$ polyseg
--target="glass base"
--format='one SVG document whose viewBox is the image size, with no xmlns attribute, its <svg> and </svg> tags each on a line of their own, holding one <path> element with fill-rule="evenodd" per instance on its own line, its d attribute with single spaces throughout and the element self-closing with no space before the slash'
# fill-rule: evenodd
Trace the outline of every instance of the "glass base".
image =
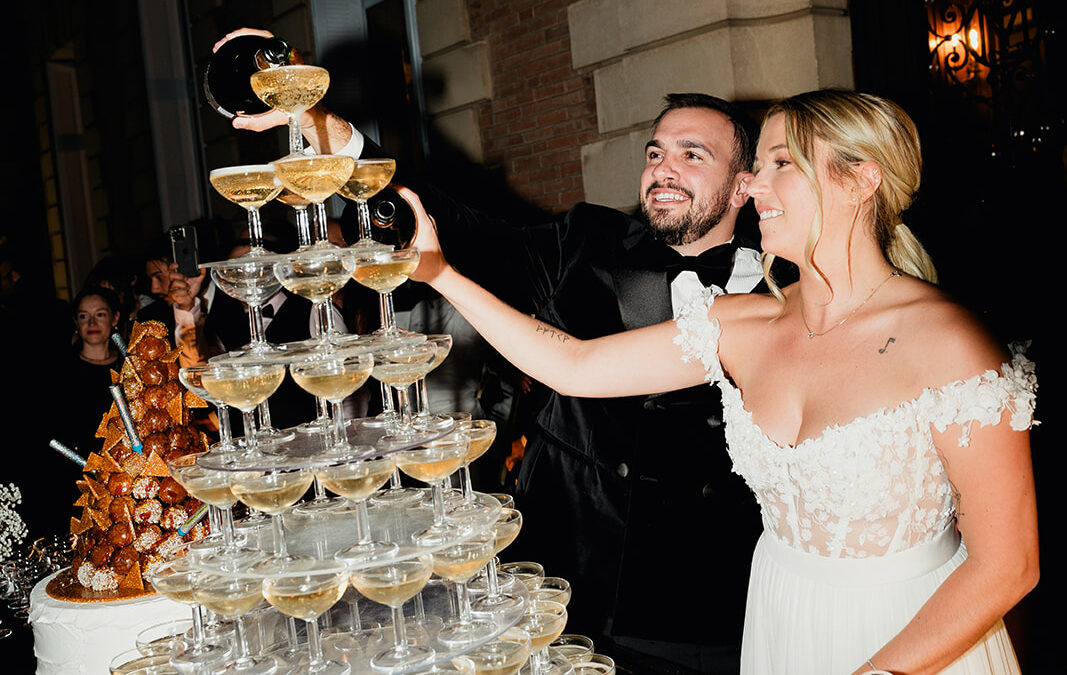
<svg viewBox="0 0 1067 675">
<path fill-rule="evenodd" d="M 347 565 L 351 565 L 380 560 L 394 556 L 399 548 L 397 544 L 389 542 L 372 541 L 359 543 L 334 555 L 335 559 Z"/>
<path fill-rule="evenodd" d="M 278 672 L 278 666 L 277 662 L 273 657 L 251 657 L 242 661 L 234 663 L 224 669 L 215 671 L 219 675 L 271 675 Z"/>
<path fill-rule="evenodd" d="M 429 527 L 412 535 L 412 540 L 416 545 L 428 547 L 435 546 L 441 546 L 461 539 L 467 535 L 470 531 L 469 527 L 446 522 L 441 523 L 435 523 Z"/>
<path fill-rule="evenodd" d="M 466 623 L 457 621 L 445 625 L 438 635 L 438 640 L 445 645 L 454 646 L 468 644 L 488 639 L 498 630 L 492 622 L 478 620 L 474 620 Z"/>
<path fill-rule="evenodd" d="M 396 504 L 423 499 L 423 491 L 417 488 L 403 487 L 388 488 L 377 493 L 370 498 L 370 502 L 378 504 Z"/>
<path fill-rule="evenodd" d="M 172 653 L 170 663 L 179 673 L 194 675 L 209 669 L 211 665 L 220 665 L 232 654 L 232 646 L 227 642 L 216 642 L 206 641 L 199 646 L 195 647 L 190 646 Z"/>
<path fill-rule="evenodd" d="M 415 645 L 409 645 L 402 647 L 398 647 L 379 653 L 371 659 L 371 666 L 377 670 L 386 671 L 399 670 L 428 664 L 434 660 L 435 654 L 434 650 L 427 647 Z"/>
<path fill-rule="evenodd" d="M 522 598 L 504 593 L 500 593 L 495 596 L 485 596 L 471 601 L 471 608 L 472 614 L 479 615 L 479 614 L 492 615 L 501 612 L 519 608 L 525 603 Z"/>
<path fill-rule="evenodd" d="M 338 512 L 345 508 L 345 500 L 328 498 L 324 498 L 318 499 L 313 499 L 307 502 L 294 506 L 291 512 L 296 515 L 301 516 L 311 516 L 325 513 Z"/>
</svg>

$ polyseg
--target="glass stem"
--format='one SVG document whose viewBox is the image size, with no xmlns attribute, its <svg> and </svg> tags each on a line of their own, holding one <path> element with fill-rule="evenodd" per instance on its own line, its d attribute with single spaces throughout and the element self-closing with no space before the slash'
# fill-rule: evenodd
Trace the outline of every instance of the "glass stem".
<svg viewBox="0 0 1067 675">
<path fill-rule="evenodd" d="M 462 625 L 469 625 L 471 622 L 471 611 L 469 597 L 465 582 L 455 582 L 456 591 L 459 613 L 459 620 Z"/>
<path fill-rule="evenodd" d="M 289 130 L 290 154 L 294 155 L 303 153 L 304 145 L 304 140 L 302 134 L 299 114 L 289 114 Z"/>
<path fill-rule="evenodd" d="M 428 412 L 426 389 L 426 377 L 418 379 L 415 385 L 415 412 L 418 417 Z"/>
<path fill-rule="evenodd" d="M 390 489 L 399 489 L 401 486 L 401 479 L 400 472 L 398 468 L 394 468 L 393 473 L 390 479 Z"/>
<path fill-rule="evenodd" d="M 356 505 L 356 521 L 358 541 L 359 544 L 369 543 L 371 539 L 369 524 L 369 514 L 366 499 L 359 501 Z"/>
<path fill-rule="evenodd" d="M 310 665 L 313 670 L 324 662 L 317 619 L 306 619 L 306 625 L 310 658 Z"/>
<path fill-rule="evenodd" d="M 394 629 L 395 648 L 398 652 L 405 653 L 407 650 L 407 643 L 406 628 L 404 622 L 402 605 L 399 607 L 393 607 L 392 610 Z"/>
<path fill-rule="evenodd" d="M 258 446 L 256 436 L 256 428 L 253 411 L 242 411 L 242 417 L 247 448 L 249 452 L 258 452 Z"/>
<path fill-rule="evenodd" d="M 229 548 L 234 545 L 235 535 L 235 529 L 231 507 L 220 509 L 220 514 L 221 528 L 225 547 Z"/>
<path fill-rule="evenodd" d="M 287 554 L 287 549 L 283 529 L 282 516 L 279 512 L 271 515 L 275 545 L 274 549 L 276 555 L 283 556 Z"/>
<path fill-rule="evenodd" d="M 257 347 L 261 347 L 266 343 L 265 334 L 265 330 L 263 322 L 262 310 L 261 306 L 249 306 L 250 343 L 253 348 Z"/>
<path fill-rule="evenodd" d="M 261 424 L 261 429 L 266 430 L 270 430 L 272 427 L 269 406 L 268 402 L 265 401 L 257 406 Z"/>
<path fill-rule="evenodd" d="M 431 489 L 433 510 L 434 525 L 443 525 L 445 521 L 444 488 L 444 481 L 435 481 L 432 485 Z"/>
<path fill-rule="evenodd" d="M 201 647 L 204 643 L 205 639 L 204 632 L 204 623 L 201 605 L 192 605 L 192 619 L 193 641 L 194 647 Z"/>
<path fill-rule="evenodd" d="M 232 445 L 232 436 L 231 421 L 229 415 L 229 408 L 226 404 L 219 403 L 217 406 L 217 413 L 219 428 L 220 444 L 223 448 L 227 448 Z"/>
<path fill-rule="evenodd" d="M 394 407 L 391 392 L 391 388 L 383 382 L 380 384 L 382 395 L 382 401 L 383 413 L 389 413 L 394 411 Z"/>
<path fill-rule="evenodd" d="M 497 567 L 499 563 L 499 557 L 494 557 L 486 567 L 488 596 L 491 598 L 496 598 L 500 596 L 499 580 Z"/>
<path fill-rule="evenodd" d="M 473 500 L 473 493 L 471 477 L 468 463 L 461 466 L 462 471 L 461 474 L 462 482 L 463 498 L 465 503 L 471 503 Z"/>
<path fill-rule="evenodd" d="M 319 242 L 329 242 L 328 220 L 324 203 L 315 203 L 313 206 L 316 218 L 316 237 Z"/>
<path fill-rule="evenodd" d="M 247 219 L 249 231 L 250 246 L 254 250 L 263 248 L 263 234 L 261 217 L 258 209 L 247 209 Z"/>
<path fill-rule="evenodd" d="M 391 331 L 395 330 L 395 315 L 391 292 L 379 293 L 379 299 L 381 323 L 381 328 L 386 331 Z"/>
<path fill-rule="evenodd" d="M 295 209 L 296 215 L 296 221 L 298 237 L 298 246 L 303 247 L 311 245 L 312 241 L 311 237 L 310 218 L 306 207 L 300 207 Z"/>
<path fill-rule="evenodd" d="M 368 205 L 366 200 L 356 200 L 360 232 L 360 239 L 372 239 L 371 224 L 371 219 Z"/>
<path fill-rule="evenodd" d="M 333 420 L 333 424 L 335 439 L 335 443 L 339 445 L 343 444 L 347 439 L 342 404 L 341 400 L 332 404 Z"/>
<path fill-rule="evenodd" d="M 236 634 L 235 647 L 236 655 L 235 664 L 242 665 L 251 660 L 248 647 L 244 617 L 240 616 L 234 621 Z"/>
<path fill-rule="evenodd" d="M 411 425 L 411 412 L 410 403 L 407 386 L 397 388 L 397 392 L 400 405 L 400 422 L 402 430 L 410 429 Z"/>
</svg>

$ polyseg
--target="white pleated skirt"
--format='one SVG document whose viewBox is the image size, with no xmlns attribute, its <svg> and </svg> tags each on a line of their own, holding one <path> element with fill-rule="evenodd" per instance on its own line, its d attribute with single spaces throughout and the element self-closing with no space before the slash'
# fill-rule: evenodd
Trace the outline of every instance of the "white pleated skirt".
<svg viewBox="0 0 1067 675">
<path fill-rule="evenodd" d="M 968 557 L 956 531 L 950 528 L 928 543 L 888 556 L 858 559 L 836 559 L 805 553 L 784 545 L 765 532 L 755 547 L 749 586 L 741 661 L 742 675 L 849 675 L 902 629 L 940 585 Z M 1020 673 L 1010 639 L 1001 620 L 978 643 L 943 672 L 955 675 L 1007 675 Z"/>
</svg>

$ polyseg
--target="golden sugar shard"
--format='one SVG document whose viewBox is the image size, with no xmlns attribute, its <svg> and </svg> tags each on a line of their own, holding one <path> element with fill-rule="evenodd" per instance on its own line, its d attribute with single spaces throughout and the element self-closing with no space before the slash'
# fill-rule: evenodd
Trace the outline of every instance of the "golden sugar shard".
<svg viewBox="0 0 1067 675">
<path fill-rule="evenodd" d="M 184 415 L 183 396 L 175 396 L 166 404 L 166 410 L 175 424 L 181 425 L 184 421 Z"/>
<path fill-rule="evenodd" d="M 163 362 L 168 363 L 176 362 L 182 353 L 182 348 L 180 346 L 171 350 L 166 354 L 159 359 Z M 165 335 L 159 337 L 166 337 Z"/>
<path fill-rule="evenodd" d="M 143 323 L 145 330 L 145 334 L 162 339 L 166 339 L 168 336 L 168 332 L 165 324 L 157 320 L 151 320 Z"/>
<path fill-rule="evenodd" d="M 113 473 L 124 470 L 115 460 L 109 452 L 105 451 L 101 453 L 101 457 L 106 467 L 104 471 L 107 473 Z"/>
<path fill-rule="evenodd" d="M 111 419 L 119 417 L 118 416 L 117 404 L 113 401 L 109 410 L 102 418 L 100 424 L 97 429 L 95 435 L 96 438 L 106 438 L 107 436 L 108 425 Z"/>
<path fill-rule="evenodd" d="M 149 456 L 142 473 L 144 475 L 158 477 L 166 477 L 170 476 L 170 472 L 165 461 L 153 450 Z"/>
<path fill-rule="evenodd" d="M 111 521 L 106 511 L 95 509 L 89 509 L 89 513 L 92 519 L 101 530 L 107 530 L 111 523 Z"/>
<path fill-rule="evenodd" d="M 85 492 L 83 492 L 72 506 L 79 507 L 89 506 L 89 495 Z"/>
<path fill-rule="evenodd" d="M 139 561 L 133 564 L 127 574 L 119 583 L 118 588 L 131 589 L 143 590 L 144 586 L 141 569 Z"/>
<path fill-rule="evenodd" d="M 118 384 L 121 378 L 120 373 L 113 369 L 110 369 L 109 372 L 111 380 L 111 384 Z"/>
<path fill-rule="evenodd" d="M 88 483 L 86 482 L 85 478 L 76 481 L 76 486 L 81 493 L 85 494 L 91 491 Z"/>
<path fill-rule="evenodd" d="M 103 447 L 103 451 L 107 452 L 111 450 L 121 443 L 124 443 L 126 434 L 123 429 L 114 425 L 109 425 L 105 438 Z"/>
<path fill-rule="evenodd" d="M 140 382 L 141 380 L 140 376 L 137 371 L 137 357 L 132 355 L 127 357 L 122 366 L 121 376 L 123 381 L 133 381 Z"/>
<path fill-rule="evenodd" d="M 92 520 L 84 518 L 80 519 L 79 518 L 71 517 L 70 522 L 70 530 L 72 534 L 79 535 L 89 530 L 92 525 Z"/>
<path fill-rule="evenodd" d="M 83 468 L 84 472 L 95 471 L 101 474 L 107 474 L 114 473 L 122 469 L 107 452 L 99 454 L 91 452 Z"/>
<path fill-rule="evenodd" d="M 186 406 L 192 408 L 206 408 L 210 405 L 204 400 L 191 391 L 186 390 L 183 397 Z"/>
<path fill-rule="evenodd" d="M 131 336 L 128 345 L 128 352 L 132 352 L 133 349 L 147 333 L 147 323 L 135 322 L 131 330 Z"/>
<path fill-rule="evenodd" d="M 105 485 L 87 476 L 84 479 L 88 486 L 94 500 L 109 494 Z"/>
</svg>

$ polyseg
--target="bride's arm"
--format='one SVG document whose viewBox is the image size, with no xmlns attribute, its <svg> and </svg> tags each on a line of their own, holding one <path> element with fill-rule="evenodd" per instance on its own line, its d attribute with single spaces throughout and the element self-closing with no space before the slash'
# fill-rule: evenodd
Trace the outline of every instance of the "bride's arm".
<svg viewBox="0 0 1067 675">
<path fill-rule="evenodd" d="M 1039 576 L 1036 508 L 1028 431 L 1018 431 L 1011 428 L 1012 409 L 1007 408 L 996 425 L 981 426 L 976 422 L 969 423 L 970 444 L 960 448 L 959 440 L 964 429 L 955 424 L 934 435 L 958 506 L 958 525 L 969 557 L 951 574 L 902 631 L 870 658 L 878 668 L 894 673 L 916 675 L 939 672 L 983 637 L 990 627 L 1034 587 Z M 998 371 L 1003 360 L 997 349 L 985 343 L 984 335 L 979 332 L 974 342 L 955 352 L 970 351 L 989 367 Z M 870 670 L 866 665 L 857 669 L 856 674 Z M 971 372 L 981 372 L 985 367 L 976 367 Z"/>
<path fill-rule="evenodd" d="M 396 189 L 410 204 L 418 219 L 418 235 L 413 245 L 420 250 L 421 262 L 412 279 L 428 283 L 457 308 L 460 312 L 496 350 L 524 372 L 562 394 L 583 397 L 612 397 L 662 392 L 691 386 L 704 381 L 704 370 L 698 361 L 682 362 L 682 349 L 673 343 L 679 328 L 672 322 L 590 340 L 577 339 L 535 318 L 520 313 L 453 269 L 442 256 L 432 220 L 425 212 L 417 196 L 405 187 Z"/>
</svg>

